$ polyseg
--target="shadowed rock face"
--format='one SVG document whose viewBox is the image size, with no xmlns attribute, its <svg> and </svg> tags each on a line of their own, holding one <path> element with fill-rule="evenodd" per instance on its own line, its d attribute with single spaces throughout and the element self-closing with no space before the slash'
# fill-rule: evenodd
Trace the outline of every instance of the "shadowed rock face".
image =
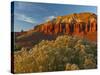
<svg viewBox="0 0 100 75">
<path fill-rule="evenodd" d="M 52 20 L 53 21 L 49 21 L 35 28 L 36 31 L 42 32 L 46 34 L 57 34 L 61 33 L 66 34 L 72 34 L 70 35 L 74 34 L 77 35 L 82 34 L 86 34 L 90 32 L 93 33 L 91 32 L 96 32 L 97 30 L 97 22 L 96 15 L 91 13 L 82 13 L 78 14 L 72 14 L 68 16 L 61 16 L 57 17 L 54 21 Z M 68 20 L 65 20 L 66 19 Z M 63 21 L 64 20 L 66 21 Z"/>
</svg>

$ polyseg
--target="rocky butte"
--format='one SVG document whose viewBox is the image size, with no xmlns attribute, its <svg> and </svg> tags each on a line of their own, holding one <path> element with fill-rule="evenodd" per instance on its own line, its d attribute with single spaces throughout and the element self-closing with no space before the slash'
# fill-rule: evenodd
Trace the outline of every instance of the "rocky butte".
<svg viewBox="0 0 100 75">
<path fill-rule="evenodd" d="M 76 13 L 63 16 L 56 16 L 58 17 L 54 19 L 45 23 L 38 25 L 34 27 L 34 30 L 38 32 L 43 32 L 44 34 L 51 35 L 56 34 L 54 35 L 59 34 L 67 34 L 72 35 L 85 36 L 83 35 L 88 36 L 86 37 L 92 39 L 90 40 L 94 40 L 97 38 L 93 37 L 97 35 L 93 35 L 98 33 L 96 33 L 97 31 L 97 18 L 96 14 L 92 13 L 84 12 L 86 13 L 80 13 L 78 14 Z M 89 37 L 90 35 L 91 37 L 92 38 Z"/>
</svg>

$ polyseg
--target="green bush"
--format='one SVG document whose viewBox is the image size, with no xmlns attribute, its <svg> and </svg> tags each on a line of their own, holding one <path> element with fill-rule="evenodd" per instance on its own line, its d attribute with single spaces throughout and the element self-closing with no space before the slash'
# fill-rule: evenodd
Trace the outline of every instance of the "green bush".
<svg viewBox="0 0 100 75">
<path fill-rule="evenodd" d="M 14 46 L 14 51 L 16 51 L 21 50 L 21 46 L 17 45 Z"/>
</svg>

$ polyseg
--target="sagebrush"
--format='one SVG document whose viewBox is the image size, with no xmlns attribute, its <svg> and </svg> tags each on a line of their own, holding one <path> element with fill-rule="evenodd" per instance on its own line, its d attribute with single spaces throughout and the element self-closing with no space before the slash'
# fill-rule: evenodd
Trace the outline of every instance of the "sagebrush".
<svg viewBox="0 0 100 75">
<path fill-rule="evenodd" d="M 14 52 L 14 72 L 16 73 L 33 72 L 38 72 L 55 71 L 71 70 L 88 69 L 92 69 L 97 68 L 97 44 L 95 42 L 91 42 L 85 39 L 81 38 L 79 38 L 75 36 L 61 35 L 63 36 L 59 36 L 55 39 L 57 40 L 47 41 L 49 40 L 43 40 L 39 43 L 34 46 L 33 47 L 32 49 L 28 49 L 23 47 L 21 50 L 17 51 Z"/>
</svg>

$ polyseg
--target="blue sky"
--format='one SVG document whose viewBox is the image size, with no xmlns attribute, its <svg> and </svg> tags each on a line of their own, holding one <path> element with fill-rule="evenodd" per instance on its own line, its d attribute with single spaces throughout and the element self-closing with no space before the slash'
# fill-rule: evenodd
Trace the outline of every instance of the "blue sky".
<svg viewBox="0 0 100 75">
<path fill-rule="evenodd" d="M 73 13 L 87 12 L 91 12 L 96 14 L 97 12 L 97 8 L 94 6 L 85 6 L 75 5 L 59 4 L 55 4 L 41 3 L 25 2 L 14 2 L 14 7 L 11 8 L 14 8 L 14 31 L 17 32 L 21 31 L 23 28 L 23 30 L 27 30 L 31 29 L 36 25 L 47 21 L 48 19 L 51 20 L 57 16 L 70 14 Z"/>
</svg>

